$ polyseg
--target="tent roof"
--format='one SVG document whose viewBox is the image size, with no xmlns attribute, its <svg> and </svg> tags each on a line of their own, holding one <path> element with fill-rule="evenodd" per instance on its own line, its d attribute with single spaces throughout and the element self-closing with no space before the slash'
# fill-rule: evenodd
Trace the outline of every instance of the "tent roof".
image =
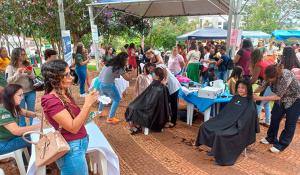
<svg viewBox="0 0 300 175">
<path fill-rule="evenodd" d="M 227 39 L 227 30 L 211 27 L 205 27 L 188 33 L 180 36 L 176 38 L 177 41 L 190 40 L 196 40 L 215 39 Z M 271 38 L 271 35 L 268 34 L 260 31 L 243 31 L 242 35 L 242 39 L 245 38 Z"/>
<path fill-rule="evenodd" d="M 177 41 L 190 40 L 197 40 L 214 39 L 227 39 L 227 30 L 211 27 L 205 27 L 200 29 L 199 29 L 180 36 L 176 38 Z"/>
<path fill-rule="evenodd" d="M 91 4 L 87 4 L 87 6 L 91 6 L 96 7 L 103 8 L 107 5 L 107 8 L 112 10 L 119 11 L 134 15 L 139 17 L 148 18 L 160 17 L 183 16 L 187 16 L 210 15 L 223 15 L 228 14 L 229 10 L 229 0 L 97 0 L 99 1 Z"/>
<path fill-rule="evenodd" d="M 294 30 L 276 30 L 274 31 L 273 31 L 271 35 L 277 38 L 276 39 L 276 40 L 280 40 L 293 39 L 300 39 L 300 31 Z"/>
<path fill-rule="evenodd" d="M 242 39 L 247 38 L 271 38 L 271 35 L 268 34 L 264 32 L 258 31 L 243 31 L 242 34 Z"/>
</svg>

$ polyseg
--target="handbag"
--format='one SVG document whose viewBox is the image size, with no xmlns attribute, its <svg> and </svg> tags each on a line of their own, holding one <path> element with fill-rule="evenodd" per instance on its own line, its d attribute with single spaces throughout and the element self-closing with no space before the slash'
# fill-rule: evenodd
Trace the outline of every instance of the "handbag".
<svg viewBox="0 0 300 175">
<path fill-rule="evenodd" d="M 66 141 L 61 134 L 61 130 L 62 128 L 59 124 L 59 131 L 52 132 L 52 131 L 46 134 L 43 133 L 43 122 L 44 114 L 42 114 L 41 132 L 37 131 L 29 131 L 24 133 L 22 137 L 27 142 L 35 145 L 36 159 L 36 166 L 39 167 L 51 164 L 52 163 L 64 155 L 70 150 L 70 146 L 69 145 Z M 36 133 L 40 134 L 40 138 L 38 142 L 34 142 L 27 140 L 24 136 L 32 133 Z"/>
<path fill-rule="evenodd" d="M 37 91 L 44 91 L 44 81 L 42 77 L 36 76 L 36 78 L 34 79 L 30 79 L 30 82 L 31 88 Z M 34 74 L 36 75 L 34 68 L 33 70 Z"/>
</svg>

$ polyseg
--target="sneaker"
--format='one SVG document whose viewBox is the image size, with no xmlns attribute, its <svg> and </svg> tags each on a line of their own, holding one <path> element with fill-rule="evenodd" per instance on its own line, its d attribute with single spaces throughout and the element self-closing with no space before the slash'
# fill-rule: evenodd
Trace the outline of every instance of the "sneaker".
<svg viewBox="0 0 300 175">
<path fill-rule="evenodd" d="M 269 150 L 274 153 L 279 153 L 281 151 L 279 150 L 273 146 L 273 148 L 272 146 Z"/>
<path fill-rule="evenodd" d="M 99 116 L 102 117 L 106 116 L 105 115 L 102 111 Z"/>
<path fill-rule="evenodd" d="M 87 93 L 83 94 L 80 94 L 80 97 L 84 97 L 88 95 Z"/>
<path fill-rule="evenodd" d="M 115 118 L 115 117 L 111 118 L 107 118 L 106 122 L 109 123 L 119 123 L 120 121 L 120 120 Z"/>
<path fill-rule="evenodd" d="M 259 141 L 264 144 L 269 144 L 269 142 L 264 138 Z"/>
</svg>

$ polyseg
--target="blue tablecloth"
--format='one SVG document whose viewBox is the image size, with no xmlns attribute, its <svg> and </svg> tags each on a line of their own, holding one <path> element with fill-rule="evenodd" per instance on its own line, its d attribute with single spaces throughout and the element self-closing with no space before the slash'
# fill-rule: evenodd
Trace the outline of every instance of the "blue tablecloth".
<svg viewBox="0 0 300 175">
<path fill-rule="evenodd" d="M 210 99 L 204 98 L 200 98 L 198 97 L 198 93 L 196 92 L 188 94 L 188 96 L 185 95 L 181 89 L 180 88 L 178 96 L 188 102 L 194 104 L 198 108 L 200 112 L 204 112 L 207 108 L 211 106 L 212 104 L 217 103 L 229 102 L 232 98 L 233 97 L 224 98 Z M 201 84 L 194 82 L 195 85 L 201 85 Z M 180 83 L 183 84 L 189 84 L 187 83 Z"/>
</svg>

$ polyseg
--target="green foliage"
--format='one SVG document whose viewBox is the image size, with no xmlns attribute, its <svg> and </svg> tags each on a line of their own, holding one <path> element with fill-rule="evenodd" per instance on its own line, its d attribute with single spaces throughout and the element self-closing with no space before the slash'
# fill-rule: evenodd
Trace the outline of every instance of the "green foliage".
<svg viewBox="0 0 300 175">
<path fill-rule="evenodd" d="M 300 5 L 297 0 L 254 0 L 245 7 L 242 13 L 243 16 L 242 20 L 244 25 L 240 28 L 248 31 L 257 31 L 259 30 L 271 34 L 275 29 L 280 29 L 286 25 L 290 24 L 290 19 L 299 18 Z"/>
</svg>

